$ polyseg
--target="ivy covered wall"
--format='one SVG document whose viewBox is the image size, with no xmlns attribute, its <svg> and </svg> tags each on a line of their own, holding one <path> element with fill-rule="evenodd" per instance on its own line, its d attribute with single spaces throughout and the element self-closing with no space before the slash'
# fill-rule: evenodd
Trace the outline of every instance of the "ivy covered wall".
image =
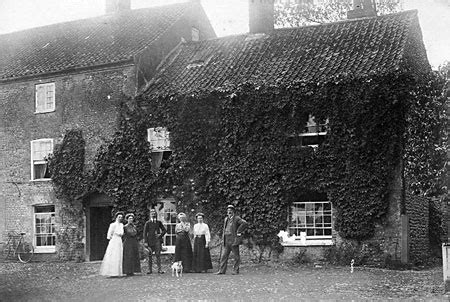
<svg viewBox="0 0 450 302">
<path fill-rule="evenodd" d="M 286 228 L 290 204 L 307 191 L 325 192 L 335 208 L 335 228 L 341 238 L 361 242 L 373 237 L 376 227 L 385 220 L 389 205 L 390 187 L 394 179 L 399 179 L 401 196 L 406 196 L 406 191 L 419 195 L 439 195 L 442 191 L 442 175 L 445 152 L 444 102 L 442 96 L 442 79 L 432 73 L 419 80 L 406 74 L 396 73 L 388 75 L 375 75 L 361 79 L 347 77 L 326 83 L 297 83 L 275 86 L 256 86 L 249 84 L 186 95 L 171 95 L 149 99 L 137 98 L 137 107 L 125 113 L 119 128 L 111 140 L 100 149 L 91 172 L 89 189 L 105 193 L 113 198 L 115 209 L 135 211 L 141 225 L 148 216 L 146 205 L 162 197 L 175 197 L 180 211 L 204 211 L 214 232 L 220 231 L 226 204 L 236 205 L 242 217 L 250 222 L 247 236 L 262 249 L 279 247 L 277 232 Z M 152 170 L 152 160 L 146 136 L 146 128 L 163 126 L 168 128 L 171 134 L 171 156 L 163 160 L 160 170 Z M 299 145 L 294 138 L 303 131 L 310 113 L 320 121 L 328 120 L 329 128 L 326 139 L 317 150 Z M 405 205 L 400 203 L 399 212 L 405 211 Z"/>
</svg>

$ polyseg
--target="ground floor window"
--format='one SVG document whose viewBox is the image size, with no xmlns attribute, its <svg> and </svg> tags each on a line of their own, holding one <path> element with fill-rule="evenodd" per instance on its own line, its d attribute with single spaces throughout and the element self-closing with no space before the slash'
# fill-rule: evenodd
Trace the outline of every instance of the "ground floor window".
<svg viewBox="0 0 450 302">
<path fill-rule="evenodd" d="M 43 205 L 41 206 L 34 206 L 34 243 L 36 252 L 55 252 L 56 238 L 55 215 L 55 205 Z"/>
<path fill-rule="evenodd" d="M 163 252 L 168 253 L 175 253 L 175 248 L 176 238 L 175 227 L 177 223 L 177 216 L 176 203 L 175 199 L 171 198 L 166 198 L 158 201 L 158 206 L 154 209 L 156 210 L 158 219 L 162 222 L 167 231 L 163 239 Z"/>
<path fill-rule="evenodd" d="M 175 245 L 176 238 L 175 227 L 177 223 L 177 213 L 175 209 L 165 208 L 164 207 L 163 214 L 163 223 L 167 231 L 166 235 L 164 237 L 163 245 L 168 246 L 175 246 Z"/>
<path fill-rule="evenodd" d="M 332 204 L 328 201 L 307 201 L 305 202 L 295 202 L 292 204 L 289 225 L 289 235 L 291 241 L 302 241 L 308 243 L 308 241 L 316 240 L 316 244 L 320 244 L 320 240 L 332 240 Z"/>
</svg>

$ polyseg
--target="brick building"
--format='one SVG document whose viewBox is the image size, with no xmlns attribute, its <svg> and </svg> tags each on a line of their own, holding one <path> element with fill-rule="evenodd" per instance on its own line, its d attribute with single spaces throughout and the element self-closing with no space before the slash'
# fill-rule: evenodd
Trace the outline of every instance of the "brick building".
<svg viewBox="0 0 450 302">
<path fill-rule="evenodd" d="M 36 253 L 53 257 L 58 249 L 55 234 L 65 226 L 59 215 L 60 203 L 55 197 L 48 173 L 45 158 L 60 140 L 67 129 L 81 129 L 86 143 L 86 165 L 90 166 L 98 148 L 115 130 L 121 107 L 124 101 L 134 96 L 140 87 L 146 84 L 152 77 L 161 60 L 182 41 L 202 40 L 215 37 L 215 33 L 198 1 L 151 8 L 132 10 L 129 0 L 106 0 L 106 15 L 97 17 L 57 24 L 0 35 L 0 102 L 3 108 L 0 114 L 0 242 L 5 242 L 8 231 L 26 232 L 28 239 L 33 241 Z M 110 201 L 104 196 L 92 196 L 87 201 L 85 234 L 87 259 L 101 259 L 107 242 L 104 235 L 110 219 Z"/>
<path fill-rule="evenodd" d="M 254 85 L 280 85 L 298 82 L 314 83 L 332 81 L 335 77 L 350 75 L 360 79 L 372 74 L 385 75 L 400 70 L 418 76 L 422 73 L 431 72 L 422 38 L 417 11 L 409 11 L 383 16 L 366 16 L 367 12 L 359 9 L 362 15 L 358 15 L 358 9 L 349 14 L 352 20 L 295 28 L 273 29 L 273 1 L 250 1 L 250 33 L 204 41 L 182 43 L 166 58 L 138 100 L 144 110 L 155 98 L 176 97 L 182 99 L 186 96 L 212 94 L 217 98 L 221 93 L 230 94 L 230 90 L 242 83 L 250 83 Z M 419 261 L 429 256 L 428 220 L 429 200 L 405 193 L 405 184 L 401 177 L 401 162 L 389 187 L 389 212 L 376 227 L 373 238 L 364 242 L 372 263 L 382 264 L 389 260 L 401 262 Z M 288 232 L 295 237 L 286 238 L 284 255 L 292 256 L 300 250 L 306 250 L 313 257 L 321 257 L 325 247 L 343 242 L 333 227 L 334 216 L 332 202 L 324 191 L 310 199 L 299 199 L 291 205 Z M 328 134 L 311 120 L 306 125 L 315 130 L 301 134 L 303 141 L 316 148 L 320 141 L 320 137 Z M 314 208 L 318 210 L 320 221 L 324 222 L 317 228 L 306 223 L 308 219 Z"/>
</svg>

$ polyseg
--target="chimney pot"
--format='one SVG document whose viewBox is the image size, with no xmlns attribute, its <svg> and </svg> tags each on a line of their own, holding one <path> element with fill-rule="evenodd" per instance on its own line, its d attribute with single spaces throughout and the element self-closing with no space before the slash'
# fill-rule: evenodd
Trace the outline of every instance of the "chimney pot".
<svg viewBox="0 0 450 302">
<path fill-rule="evenodd" d="M 105 0 L 105 13 L 107 14 L 111 14 L 118 13 L 131 10 L 131 0 Z"/>
<path fill-rule="evenodd" d="M 274 27 L 274 0 L 248 0 L 249 10 L 249 33 L 269 33 L 273 31 Z"/>
<path fill-rule="evenodd" d="M 373 5 L 372 0 L 353 0 L 353 9 L 348 11 L 347 14 L 347 18 L 350 19 L 356 19 L 366 17 L 373 17 L 377 15 Z"/>
</svg>

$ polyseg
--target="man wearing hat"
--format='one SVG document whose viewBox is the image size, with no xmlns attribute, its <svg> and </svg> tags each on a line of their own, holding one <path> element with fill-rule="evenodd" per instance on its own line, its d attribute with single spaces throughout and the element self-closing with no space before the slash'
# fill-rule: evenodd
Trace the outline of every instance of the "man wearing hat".
<svg viewBox="0 0 450 302">
<path fill-rule="evenodd" d="M 227 205 L 227 216 L 224 221 L 223 236 L 224 251 L 220 261 L 220 266 L 219 270 L 216 274 L 218 275 L 225 274 L 227 269 L 227 264 L 230 252 L 233 252 L 233 254 L 235 261 L 232 274 L 234 275 L 239 274 L 239 267 L 240 261 L 239 246 L 242 242 L 242 233 L 247 226 L 247 222 L 243 219 L 235 214 L 235 209 L 233 205 Z"/>
<path fill-rule="evenodd" d="M 150 210 L 150 219 L 145 223 L 143 232 L 144 242 L 145 247 L 149 247 L 149 270 L 147 274 L 152 274 L 152 253 L 155 252 L 156 259 L 157 263 L 158 271 L 159 274 L 165 273 L 161 269 L 161 261 L 160 257 L 162 246 L 162 242 L 163 238 L 167 231 L 161 221 L 157 220 L 156 210 L 152 207 Z"/>
</svg>

